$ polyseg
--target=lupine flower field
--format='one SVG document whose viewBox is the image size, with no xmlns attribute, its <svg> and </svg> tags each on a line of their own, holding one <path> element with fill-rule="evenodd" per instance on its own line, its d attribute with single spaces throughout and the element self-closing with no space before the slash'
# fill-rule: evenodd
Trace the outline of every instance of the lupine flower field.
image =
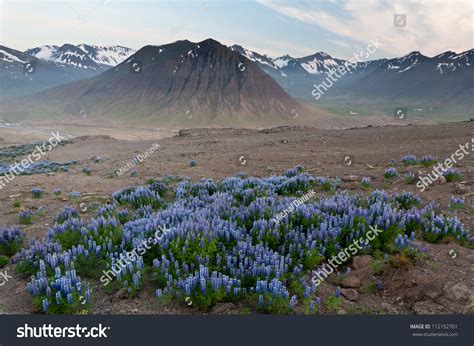
<svg viewBox="0 0 474 346">
<path fill-rule="evenodd" d="M 87 310 L 94 300 L 92 285 L 111 294 L 123 290 L 129 299 L 135 299 L 142 290 L 151 290 L 160 304 L 176 303 L 185 305 L 190 298 L 196 311 L 206 311 L 216 304 L 226 302 L 242 304 L 256 313 L 292 313 L 298 310 L 316 312 L 321 304 L 320 290 L 311 279 L 315 269 L 356 239 L 362 239 L 371 226 L 383 230 L 382 234 L 369 244 L 364 244 L 360 254 L 369 254 L 383 258 L 399 254 L 411 257 L 422 255 L 426 249 L 416 244 L 416 240 L 435 243 L 447 238 L 464 245 L 472 245 L 473 237 L 457 216 L 440 211 L 434 203 L 426 203 L 418 196 L 410 192 L 390 193 L 381 189 L 366 193 L 352 193 L 339 189 L 340 179 L 308 174 L 302 166 L 296 166 L 284 174 L 258 178 L 242 174 L 217 181 L 207 178 L 193 184 L 187 177 L 171 176 L 154 180 L 143 186 L 134 186 L 112 193 L 112 203 L 101 205 L 94 218 L 84 219 L 76 208 L 67 207 L 57 215 L 45 238 L 24 244 L 13 259 L 17 270 L 30 278 L 26 287 L 37 313 L 77 313 Z M 271 219 L 311 189 L 325 193 L 324 197 L 315 198 L 300 206 L 280 223 L 276 224 Z M 125 255 L 153 236 L 160 227 L 166 230 L 161 237 L 125 265 L 120 265 Z M 0 232 L 0 244 L 23 240 L 18 230 L 6 228 Z M 331 297 L 323 298 L 323 303 L 337 306 L 342 291 L 339 286 Z M 99 278 L 106 271 L 115 273 L 104 286 Z M 25 223 L 34 217 L 26 209 L 19 218 Z M 362 182 L 367 188 L 371 186 L 370 178 L 364 178 Z"/>
<path fill-rule="evenodd" d="M 76 139 L 51 151 L 43 159 L 49 162 L 66 162 L 68 170 L 52 169 L 17 176 L 0 190 L 0 271 L 12 277 L 0 289 L 0 313 L 39 314 L 354 314 L 471 313 L 470 293 L 472 274 L 469 263 L 474 246 L 472 235 L 472 158 L 467 156 L 423 191 L 415 184 L 449 156 L 459 139 L 436 143 L 420 149 L 420 140 L 430 133 L 420 132 L 406 139 L 404 150 L 397 147 L 404 131 L 392 128 L 344 131 L 344 136 L 300 129 L 265 132 L 213 130 L 212 135 L 182 135 L 159 142 L 162 150 L 153 158 L 136 165 L 130 174 L 119 176 L 115 172 L 149 144 L 139 141 L 121 141 L 104 137 Z M 361 247 L 320 282 L 314 279 L 339 253 L 357 241 Z M 30 147 L 6 145 L 0 160 L 7 167 L 20 160 Z M 273 219 L 291 206 L 293 211 L 277 224 Z M 366 237 L 372 227 L 382 232 L 368 242 Z M 469 131 L 463 126 L 448 125 L 448 131 Z M 392 151 L 384 155 L 373 151 L 374 146 Z M 357 153 L 346 161 L 346 157 L 357 146 Z M 307 195 L 313 196 L 297 205 L 296 201 Z"/>
</svg>

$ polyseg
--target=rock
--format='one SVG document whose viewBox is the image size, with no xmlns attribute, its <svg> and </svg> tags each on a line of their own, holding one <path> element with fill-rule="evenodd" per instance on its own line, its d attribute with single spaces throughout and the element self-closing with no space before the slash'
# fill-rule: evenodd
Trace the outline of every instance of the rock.
<svg viewBox="0 0 474 346">
<path fill-rule="evenodd" d="M 439 297 L 441 296 L 441 290 L 437 287 L 430 286 L 426 286 L 423 290 L 424 295 L 429 298 L 433 300 L 435 300 Z"/>
<path fill-rule="evenodd" d="M 366 164 L 366 168 L 371 170 L 374 169 L 374 166 L 370 165 L 371 164 Z"/>
<path fill-rule="evenodd" d="M 448 283 L 444 285 L 443 290 L 446 297 L 448 299 L 452 301 L 469 301 L 472 295 L 472 291 L 468 286 L 468 285 L 463 282 L 460 282 L 453 285 L 451 284 L 453 283 Z"/>
<path fill-rule="evenodd" d="M 423 299 L 423 295 L 419 287 L 417 286 L 413 287 L 411 287 L 407 289 L 404 295 L 403 301 L 410 302 L 416 302 L 422 299 Z"/>
<path fill-rule="evenodd" d="M 354 289 L 347 289 L 343 288 L 342 290 L 341 288 L 341 294 L 346 298 L 351 301 L 356 301 L 358 300 L 360 295 L 358 291 Z"/>
<path fill-rule="evenodd" d="M 361 283 L 361 281 L 358 277 L 354 276 L 350 276 L 343 278 L 343 279 L 341 283 L 342 286 L 348 288 L 359 288 Z"/>
<path fill-rule="evenodd" d="M 454 187 L 454 192 L 457 194 L 465 194 L 469 192 L 465 186 L 465 185 L 460 183 L 456 183 Z"/>
<path fill-rule="evenodd" d="M 123 288 L 118 291 L 118 292 L 114 294 L 113 299 L 114 300 L 120 300 L 127 299 L 128 295 L 127 294 L 127 290 Z"/>
<path fill-rule="evenodd" d="M 441 313 L 444 311 L 444 307 L 431 301 L 426 300 L 428 301 L 422 301 L 416 302 L 413 306 L 413 311 L 417 314 L 434 314 Z"/>
<path fill-rule="evenodd" d="M 369 255 L 360 255 L 362 256 L 357 256 L 353 258 L 352 263 L 352 267 L 353 265 L 354 269 L 360 269 L 368 267 L 370 263 L 373 259 L 373 257 Z"/>
<path fill-rule="evenodd" d="M 351 176 L 344 176 L 340 179 L 344 182 L 354 182 L 358 181 L 358 176 L 354 175 L 349 175 Z"/>
<path fill-rule="evenodd" d="M 462 313 L 464 314 L 468 314 L 470 315 L 474 314 L 474 303 L 471 304 L 466 306 L 465 306 Z"/>
<path fill-rule="evenodd" d="M 382 313 L 389 314 L 399 314 L 401 313 L 399 308 L 395 307 L 390 304 L 386 302 L 382 302 L 381 306 L 381 310 L 378 310 Z"/>
<path fill-rule="evenodd" d="M 233 309 L 235 309 L 235 305 L 232 303 L 228 302 L 228 303 L 217 304 L 212 310 L 211 314 L 216 314 L 218 315 L 227 314 Z"/>
</svg>

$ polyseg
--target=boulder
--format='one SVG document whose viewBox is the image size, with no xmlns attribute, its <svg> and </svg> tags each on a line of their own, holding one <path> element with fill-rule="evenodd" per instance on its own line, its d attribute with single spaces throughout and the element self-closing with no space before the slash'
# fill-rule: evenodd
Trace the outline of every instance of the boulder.
<svg viewBox="0 0 474 346">
<path fill-rule="evenodd" d="M 357 256 L 353 258 L 352 263 L 353 268 L 357 270 L 358 269 L 367 268 L 373 259 L 373 257 L 369 255 L 360 255 L 362 256 Z"/>
<path fill-rule="evenodd" d="M 456 183 L 454 187 L 454 192 L 457 194 L 465 194 L 469 192 L 465 185 L 460 183 Z"/>
<path fill-rule="evenodd" d="M 444 307 L 431 301 L 427 300 L 428 301 L 422 301 L 416 302 L 413 306 L 413 311 L 417 314 L 438 314 L 443 312 L 444 311 Z"/>
<path fill-rule="evenodd" d="M 468 301 L 472 298 L 473 292 L 468 286 L 468 285 L 463 282 L 459 282 L 453 285 L 450 283 L 445 284 L 443 288 L 444 294 L 446 298 L 452 301 L 460 302 L 464 301 Z"/>
<path fill-rule="evenodd" d="M 350 276 L 343 278 L 343 279 L 341 283 L 342 286 L 348 288 L 359 288 L 361 283 L 361 281 L 358 277 L 354 276 Z"/>
<path fill-rule="evenodd" d="M 350 175 L 348 176 L 344 176 L 341 178 L 342 182 L 355 182 L 359 180 L 358 176 L 354 175 Z"/>
<path fill-rule="evenodd" d="M 356 301 L 359 299 L 360 295 L 358 291 L 354 289 L 349 288 L 349 289 L 342 288 L 341 290 L 341 294 L 346 298 L 351 301 Z"/>
</svg>

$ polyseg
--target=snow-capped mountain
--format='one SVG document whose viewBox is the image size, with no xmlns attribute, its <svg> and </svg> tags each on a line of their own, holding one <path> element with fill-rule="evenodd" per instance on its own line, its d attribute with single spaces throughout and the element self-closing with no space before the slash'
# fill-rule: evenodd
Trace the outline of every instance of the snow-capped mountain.
<svg viewBox="0 0 474 346">
<path fill-rule="evenodd" d="M 273 58 L 265 54 L 263 55 L 249 50 L 239 45 L 235 45 L 228 47 L 232 50 L 237 52 L 248 59 L 257 63 L 257 64 L 264 65 L 273 69 L 281 71 L 283 76 L 288 73 L 291 74 L 304 72 L 315 75 L 325 73 L 345 62 L 344 60 L 332 58 L 330 55 L 324 52 L 318 52 L 312 55 L 300 58 L 295 58 L 288 55 L 280 56 L 282 57 Z"/>
<path fill-rule="evenodd" d="M 474 63 L 474 49 L 458 54 L 452 51 L 448 51 L 439 55 L 435 57 L 438 60 L 436 64 L 436 69 L 442 74 L 450 71 L 454 71 L 457 69 L 462 69 Z"/>
<path fill-rule="evenodd" d="M 4 97 L 21 96 L 33 93 L 58 85 L 94 76 L 101 71 L 97 69 L 87 69 L 71 64 L 46 60 L 35 57 L 5 46 L 0 46 L 0 95 Z M 52 57 L 52 52 L 55 46 L 49 46 L 35 52 L 42 57 Z"/>
<path fill-rule="evenodd" d="M 261 64 L 266 65 L 272 68 L 276 69 L 280 68 L 278 66 L 274 64 L 274 59 L 267 55 L 262 55 L 258 53 L 248 50 L 239 45 L 234 45 L 229 47 L 231 50 L 236 52 L 240 54 L 250 60 Z"/>
<path fill-rule="evenodd" d="M 383 69 L 397 73 L 404 73 L 417 67 L 427 66 L 435 72 L 440 74 L 444 74 L 468 67 L 471 65 L 474 53 L 474 49 L 458 54 L 451 51 L 447 51 L 431 58 L 423 55 L 417 51 L 412 52 L 402 57 L 388 60 L 382 67 Z"/>
<path fill-rule="evenodd" d="M 97 63 L 89 57 L 89 56 L 85 51 L 78 47 L 70 44 L 65 44 L 62 46 L 42 46 L 26 50 L 25 54 L 31 55 L 43 60 L 53 62 L 64 64 L 86 69 L 99 70 L 105 70 L 105 67 Z"/>
<path fill-rule="evenodd" d="M 348 66 L 347 73 L 339 79 L 327 94 L 339 97 L 348 93 L 353 93 L 366 97 L 373 95 L 380 96 L 394 97 L 399 96 L 427 98 L 429 94 L 442 96 L 451 95 L 468 99 L 473 87 L 472 76 L 474 69 L 472 65 L 474 49 L 459 54 L 449 51 L 445 52 L 433 57 L 427 57 L 416 50 L 404 56 L 390 59 L 380 59 L 351 63 L 347 60 L 335 58 L 325 52 L 318 52 L 310 56 L 295 58 L 289 55 L 274 58 L 267 55 L 254 52 L 234 44 L 231 48 L 252 61 L 256 62 L 258 66 L 275 79 L 291 96 L 302 99 L 312 99 L 312 91 L 315 85 L 325 80 L 330 72 L 342 65 Z"/>
<path fill-rule="evenodd" d="M 472 104 L 474 93 L 474 69 L 473 62 L 474 49 L 458 54 L 450 51 L 431 57 L 427 57 L 416 51 L 399 58 L 389 59 L 372 72 L 363 76 L 357 80 L 357 85 L 348 85 L 344 91 L 346 95 L 350 94 L 355 97 L 365 96 L 387 99 L 400 99 L 415 100 L 419 102 L 428 101 L 432 103 L 437 102 L 443 104 L 450 102 L 455 103 Z"/>
<path fill-rule="evenodd" d="M 42 60 L 60 63 L 82 68 L 103 71 L 124 61 L 126 58 L 135 53 L 135 50 L 126 47 L 118 46 L 98 46 L 82 44 L 76 46 L 69 44 L 65 44 L 61 46 L 51 45 L 46 45 L 29 49 L 25 51 L 25 54 L 31 55 Z"/>
<path fill-rule="evenodd" d="M 311 74 L 318 74 L 327 73 L 336 68 L 340 65 L 345 63 L 345 60 L 334 58 L 328 54 L 324 52 L 318 52 L 314 54 L 306 57 L 296 59 L 297 61 L 304 70 Z"/>
<path fill-rule="evenodd" d="M 274 58 L 266 54 L 263 55 L 253 51 L 248 50 L 241 46 L 237 45 L 228 47 L 232 50 L 237 52 L 250 60 L 260 64 L 262 68 L 269 67 L 275 70 L 282 71 L 281 76 L 287 76 L 293 74 L 304 73 L 302 74 L 317 75 L 326 74 L 341 65 L 349 63 L 347 60 L 335 58 L 325 52 L 321 51 L 311 55 L 299 58 L 295 58 L 289 55 L 286 55 Z M 355 67 L 364 68 L 376 61 L 380 64 L 386 59 L 375 60 L 364 62 L 359 62 L 355 64 L 350 64 Z"/>
<path fill-rule="evenodd" d="M 351 65 L 350 72 L 343 78 L 345 82 L 358 78 L 366 73 L 372 72 L 382 64 L 387 59 L 383 59 L 361 62 L 352 65 L 347 60 L 335 58 L 325 52 L 321 51 L 308 56 L 297 58 L 287 55 L 274 58 L 265 54 L 261 54 L 248 50 L 241 46 L 235 45 L 230 48 L 250 60 L 253 61 L 263 70 L 279 83 L 287 93 L 294 97 L 303 99 L 312 97 L 311 93 L 314 84 L 327 77 L 328 73 L 342 65 Z"/>
<path fill-rule="evenodd" d="M 423 63 L 427 62 L 430 58 L 421 54 L 420 52 L 414 51 L 402 57 L 398 58 L 391 59 L 385 62 L 381 68 L 388 71 L 399 73 L 403 73 Z"/>
</svg>

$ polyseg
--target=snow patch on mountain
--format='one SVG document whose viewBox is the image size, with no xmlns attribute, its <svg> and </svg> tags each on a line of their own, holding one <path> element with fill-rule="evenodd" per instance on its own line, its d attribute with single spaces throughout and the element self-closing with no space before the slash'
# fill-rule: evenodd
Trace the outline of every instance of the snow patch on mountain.
<svg viewBox="0 0 474 346">
<path fill-rule="evenodd" d="M 129 48 L 117 45 L 113 46 L 100 46 L 80 44 L 78 47 L 87 53 L 90 58 L 96 63 L 111 66 L 115 66 L 121 63 L 127 58 L 136 52 L 136 50 Z"/>
<path fill-rule="evenodd" d="M 0 60 L 2 60 L 8 62 L 16 62 L 23 63 L 27 61 L 25 60 L 23 60 L 16 56 L 4 50 L 0 50 Z"/>
</svg>

